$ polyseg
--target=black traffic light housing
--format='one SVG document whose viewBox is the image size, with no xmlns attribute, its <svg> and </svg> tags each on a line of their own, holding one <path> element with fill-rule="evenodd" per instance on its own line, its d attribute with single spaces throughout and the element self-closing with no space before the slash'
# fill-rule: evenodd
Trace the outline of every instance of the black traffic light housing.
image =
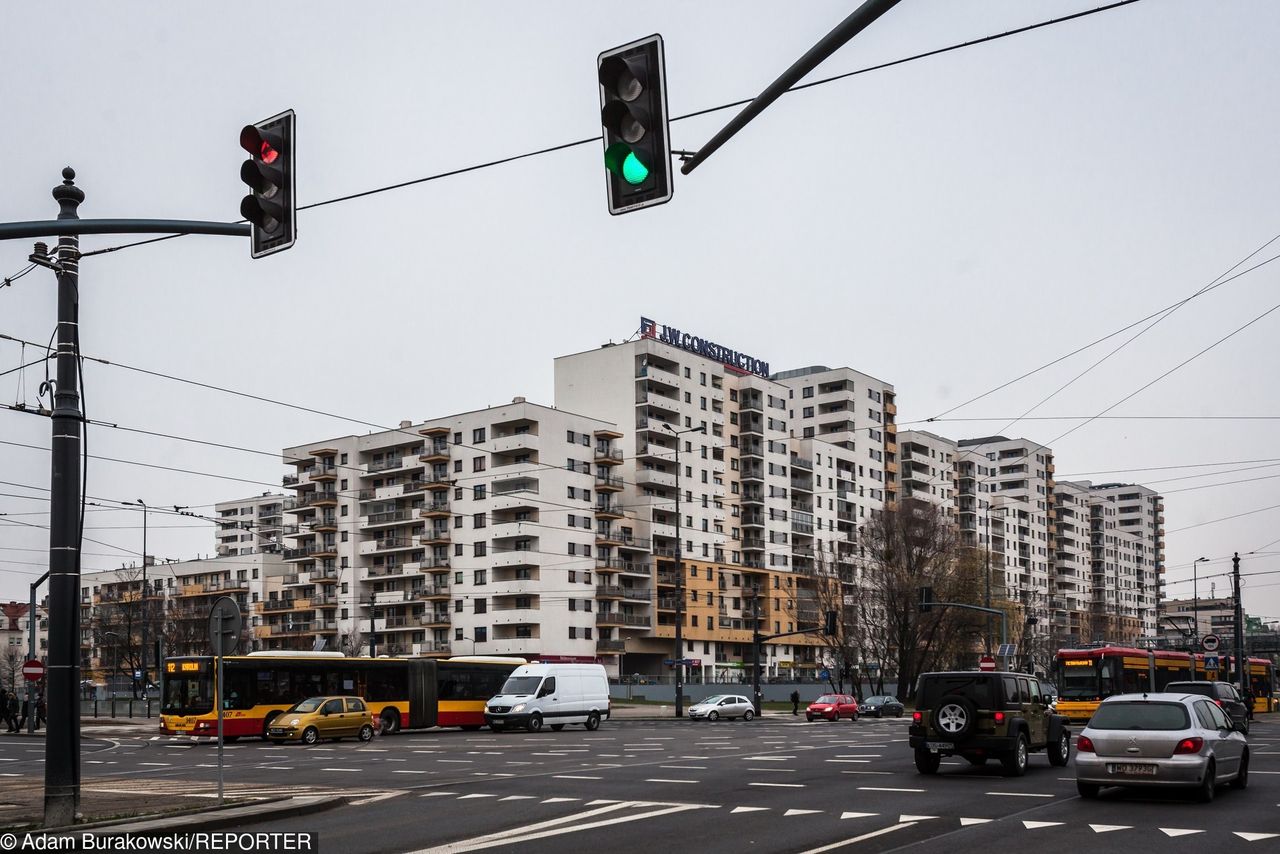
<svg viewBox="0 0 1280 854">
<path fill-rule="evenodd" d="M 934 603 L 933 592 L 932 587 L 922 587 L 918 589 L 920 594 L 919 605 L 919 612 L 924 613 L 930 612 Z"/>
<path fill-rule="evenodd" d="M 252 191 L 241 202 L 240 213 L 252 226 L 251 257 L 257 258 L 290 248 L 296 240 L 295 159 L 295 114 L 291 109 L 270 118 L 242 128 L 239 144 L 251 155 L 241 166 L 241 179 Z"/>
<path fill-rule="evenodd" d="M 825 616 L 824 634 L 834 637 L 837 633 L 838 612 L 834 611 L 826 611 Z"/>
<path fill-rule="evenodd" d="M 655 35 L 602 52 L 597 59 L 609 214 L 616 215 L 667 202 L 674 193 L 665 80 L 665 65 L 662 36 Z"/>
</svg>

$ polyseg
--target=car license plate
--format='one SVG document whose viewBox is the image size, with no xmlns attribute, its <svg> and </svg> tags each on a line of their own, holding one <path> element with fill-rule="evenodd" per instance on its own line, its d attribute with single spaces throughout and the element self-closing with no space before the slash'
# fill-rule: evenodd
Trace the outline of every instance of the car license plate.
<svg viewBox="0 0 1280 854">
<path fill-rule="evenodd" d="M 954 746 L 948 742 L 940 742 L 932 741 L 926 743 L 927 748 L 933 751 L 948 750 Z"/>
<path fill-rule="evenodd" d="M 1137 776 L 1156 776 L 1157 772 L 1157 766 L 1153 764 L 1112 764 L 1107 767 L 1110 774 L 1125 774 Z"/>
</svg>

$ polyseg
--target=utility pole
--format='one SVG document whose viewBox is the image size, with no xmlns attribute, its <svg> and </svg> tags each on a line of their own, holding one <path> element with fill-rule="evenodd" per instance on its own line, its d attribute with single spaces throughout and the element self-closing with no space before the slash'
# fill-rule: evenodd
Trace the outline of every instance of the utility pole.
<svg viewBox="0 0 1280 854">
<path fill-rule="evenodd" d="M 80 679 L 79 652 L 80 511 L 81 487 L 82 416 L 78 391 L 78 287 L 79 237 L 75 234 L 61 234 L 58 241 L 56 263 L 58 288 L 56 376 L 52 417 L 49 582 L 49 660 L 46 679 L 47 721 L 44 820 L 46 828 L 74 825 L 79 804 L 79 706 L 76 693 Z M 60 207 L 58 220 L 79 220 L 77 209 L 86 196 L 74 183 L 75 171 L 69 167 L 62 171 L 64 182 L 51 192 Z"/>
<path fill-rule="evenodd" d="M 46 572 L 30 584 L 28 620 L 28 660 L 36 660 L 36 640 L 37 616 L 36 612 L 37 598 L 37 589 L 48 577 L 50 573 Z M 27 681 L 28 717 L 27 721 L 28 733 L 34 733 L 38 716 L 36 712 L 36 688 L 34 682 Z"/>
<path fill-rule="evenodd" d="M 700 432 L 705 434 L 705 427 L 701 426 L 684 430 L 677 430 L 666 424 L 666 428 L 675 438 L 675 457 L 676 523 L 675 527 L 676 541 L 675 559 L 676 569 L 676 584 L 675 665 L 675 717 L 683 718 L 683 662 L 684 657 L 683 626 L 685 615 L 684 577 L 682 561 L 680 471 L 680 436 L 687 433 Z"/>
<path fill-rule="evenodd" d="M 1234 634 L 1235 658 L 1241 696 L 1247 696 L 1248 684 L 1248 659 L 1245 648 L 1243 614 L 1240 580 L 1240 557 L 1237 551 L 1233 557 L 1234 609 Z"/>
<path fill-rule="evenodd" d="M 141 498 L 134 502 L 122 502 L 128 504 L 133 504 L 142 508 L 143 515 L 142 566 L 142 597 L 140 601 L 141 617 L 141 637 L 140 668 L 142 685 L 143 699 L 147 699 L 148 675 L 147 657 L 148 641 L 149 598 L 147 571 L 148 560 L 147 553 L 147 526 L 148 506 Z"/>
</svg>

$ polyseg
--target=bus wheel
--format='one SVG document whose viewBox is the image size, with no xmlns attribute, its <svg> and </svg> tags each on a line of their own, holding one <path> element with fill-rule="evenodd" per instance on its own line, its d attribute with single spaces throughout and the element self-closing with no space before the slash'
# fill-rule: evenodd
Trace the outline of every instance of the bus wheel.
<svg viewBox="0 0 1280 854">
<path fill-rule="evenodd" d="M 392 735 L 398 732 L 400 728 L 400 714 L 394 709 L 385 709 L 380 716 L 381 724 L 381 735 Z"/>
</svg>

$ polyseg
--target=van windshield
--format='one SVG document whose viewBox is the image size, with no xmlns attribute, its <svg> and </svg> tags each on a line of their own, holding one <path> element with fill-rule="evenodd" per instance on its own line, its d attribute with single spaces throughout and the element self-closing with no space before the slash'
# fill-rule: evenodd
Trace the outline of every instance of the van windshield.
<svg viewBox="0 0 1280 854">
<path fill-rule="evenodd" d="M 511 676 L 506 681 L 502 687 L 500 694 L 511 695 L 530 695 L 534 693 L 541 681 L 541 677 L 537 676 Z"/>
</svg>

